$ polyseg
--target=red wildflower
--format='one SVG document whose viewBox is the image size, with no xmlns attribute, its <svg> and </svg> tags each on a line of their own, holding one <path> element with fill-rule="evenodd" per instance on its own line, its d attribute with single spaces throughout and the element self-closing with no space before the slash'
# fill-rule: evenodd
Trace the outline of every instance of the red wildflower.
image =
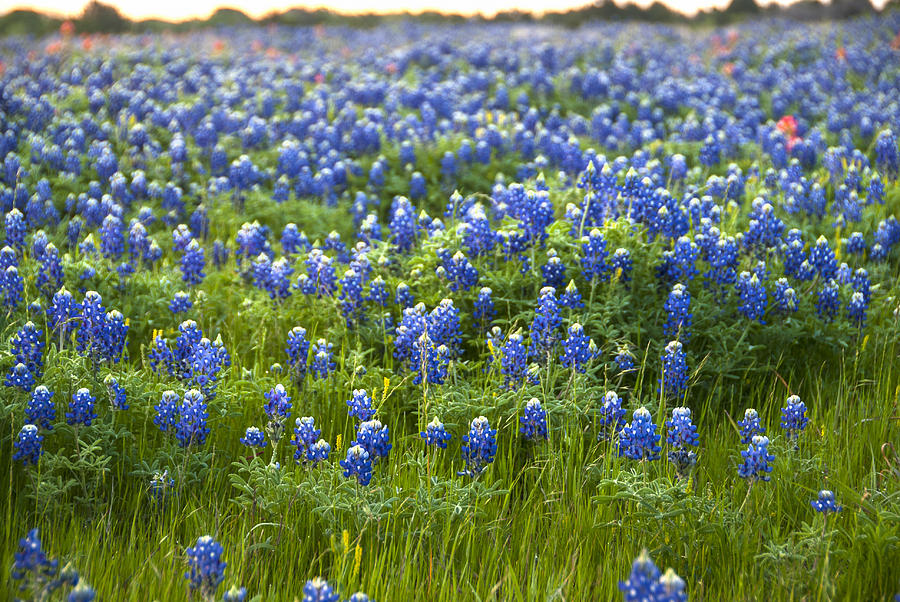
<svg viewBox="0 0 900 602">
<path fill-rule="evenodd" d="M 784 115 L 778 122 L 776 126 L 778 130 L 785 134 L 790 138 L 795 136 L 797 125 L 796 120 L 793 115 Z"/>
</svg>

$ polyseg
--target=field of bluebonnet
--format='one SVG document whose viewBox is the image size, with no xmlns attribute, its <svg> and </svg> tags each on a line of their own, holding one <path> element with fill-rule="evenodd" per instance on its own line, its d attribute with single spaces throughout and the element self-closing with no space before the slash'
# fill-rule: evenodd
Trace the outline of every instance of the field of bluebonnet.
<svg viewBox="0 0 900 602">
<path fill-rule="evenodd" d="M 0 39 L 0 379 L 0 555 L 2 600 L 398 600 L 893 600 L 900 588 L 900 222 L 900 12 L 846 22 L 806 24 L 764 19 L 720 30 L 598 23 L 569 31 L 536 25 L 384 26 L 370 30 L 251 28 L 171 34 Z"/>
</svg>

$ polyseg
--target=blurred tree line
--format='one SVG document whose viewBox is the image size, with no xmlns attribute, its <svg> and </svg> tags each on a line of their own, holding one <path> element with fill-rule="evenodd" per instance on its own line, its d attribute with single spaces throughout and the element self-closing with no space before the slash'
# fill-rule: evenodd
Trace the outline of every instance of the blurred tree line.
<svg viewBox="0 0 900 602">
<path fill-rule="evenodd" d="M 802 0 L 786 8 L 775 4 L 764 8 L 756 4 L 755 0 L 735 0 L 723 10 L 702 11 L 693 17 L 686 16 L 657 1 L 645 8 L 629 3 L 620 6 L 609 0 L 600 0 L 577 9 L 549 12 L 539 16 L 518 10 L 501 12 L 490 18 L 481 16 L 471 17 L 433 12 L 347 15 L 323 9 L 294 8 L 281 12 L 274 12 L 255 20 L 237 9 L 221 8 L 208 18 L 174 22 L 152 19 L 133 22 L 111 5 L 91 0 L 79 17 L 70 20 L 72 32 L 85 34 L 106 33 L 181 31 L 212 27 L 260 24 L 294 26 L 337 25 L 364 28 L 405 20 L 427 23 L 492 22 L 539 22 L 574 28 L 593 21 L 648 21 L 676 24 L 723 25 L 754 16 L 782 16 L 806 20 L 846 18 L 876 12 L 869 0 L 833 0 L 827 5 L 815 0 Z M 46 35 L 58 31 L 66 20 L 25 9 L 17 9 L 0 16 L 0 35 Z M 900 0 L 890 0 L 884 10 L 897 10 Z"/>
</svg>

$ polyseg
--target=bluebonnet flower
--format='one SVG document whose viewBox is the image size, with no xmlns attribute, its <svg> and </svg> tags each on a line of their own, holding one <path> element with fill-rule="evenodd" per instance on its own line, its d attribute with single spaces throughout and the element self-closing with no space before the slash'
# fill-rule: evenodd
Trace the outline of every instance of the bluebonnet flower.
<svg viewBox="0 0 900 602">
<path fill-rule="evenodd" d="M 663 576 L 644 549 L 634 562 L 628 580 L 619 582 L 618 586 L 623 595 L 625 602 L 687 602 L 684 582 L 670 567 Z"/>
<path fill-rule="evenodd" d="M 6 236 L 4 244 L 15 249 L 20 252 L 24 249 L 27 230 L 27 225 L 25 217 L 20 210 L 14 207 L 6 214 L 4 219 Z"/>
<path fill-rule="evenodd" d="M 756 273 L 752 273 L 745 271 L 740 274 L 736 287 L 740 300 L 738 309 L 743 314 L 751 321 L 758 320 L 760 324 L 764 324 L 763 316 L 765 312 L 767 295 L 765 287 Z"/>
<path fill-rule="evenodd" d="M 745 412 L 743 420 L 737 422 L 740 429 L 741 444 L 749 444 L 755 435 L 765 435 L 766 429 L 762 426 L 758 412 L 752 408 L 747 408 Z"/>
<path fill-rule="evenodd" d="M 183 281 L 190 285 L 195 285 L 201 283 L 206 274 L 203 271 L 206 263 L 204 250 L 195 239 L 192 239 L 186 248 L 180 260 Z"/>
<path fill-rule="evenodd" d="M 16 309 L 21 302 L 22 296 L 24 289 L 24 281 L 20 275 L 17 266 L 11 265 L 5 269 L 5 273 L 0 280 L 0 288 L 3 292 L 3 303 L 8 309 Z"/>
<path fill-rule="evenodd" d="M 294 273 L 294 269 L 286 258 L 282 257 L 271 263 L 270 267 L 263 282 L 257 285 L 268 292 L 271 299 L 278 301 L 282 301 L 291 295 L 291 290 L 290 277 Z"/>
<path fill-rule="evenodd" d="M 775 457 L 768 453 L 769 439 L 763 435 L 755 435 L 748 446 L 747 450 L 740 452 L 743 460 L 738 469 L 738 473 L 741 478 L 748 479 L 751 483 L 758 480 L 763 481 L 770 481 L 768 474 L 773 470 L 770 462 L 774 461 Z"/>
<path fill-rule="evenodd" d="M 84 225 L 84 221 L 81 217 L 76 215 L 69 220 L 66 227 L 66 234 L 67 244 L 69 248 L 75 248 L 78 240 L 81 234 L 82 229 Z"/>
<path fill-rule="evenodd" d="M 663 252 L 664 261 L 659 270 L 660 276 L 672 282 L 690 282 L 697 273 L 696 262 L 700 252 L 699 247 L 686 236 L 681 236 L 676 241 L 672 250 Z"/>
<path fill-rule="evenodd" d="M 677 448 L 684 448 L 698 445 L 698 437 L 696 427 L 692 422 L 690 409 L 686 407 L 677 407 L 672 409 L 672 416 L 670 420 L 666 421 L 667 433 L 667 443 L 670 447 Z"/>
<path fill-rule="evenodd" d="M 789 313 L 796 312 L 798 308 L 797 298 L 795 290 L 790 285 L 786 278 L 781 278 L 776 282 L 774 294 L 774 303 L 778 310 L 783 313 Z"/>
<path fill-rule="evenodd" d="M 289 223 L 284 227 L 281 239 L 282 251 L 284 255 L 291 256 L 310 249 L 310 244 L 308 238 L 304 232 L 300 232 L 295 223 Z"/>
<path fill-rule="evenodd" d="M 198 387 L 207 400 L 213 400 L 219 373 L 223 368 L 230 366 L 230 357 L 219 336 L 214 343 L 202 335 L 204 334 L 193 320 L 185 320 L 179 327 L 179 335 L 175 342 L 174 348 L 170 348 L 168 341 L 157 335 L 154 339 L 153 346 L 148 354 L 151 368 L 159 374 L 162 365 L 168 374 L 175 377 L 191 386 Z"/>
<path fill-rule="evenodd" d="M 672 409 L 672 418 L 666 422 L 667 432 L 667 443 L 670 448 L 668 455 L 669 460 L 675 466 L 677 478 L 684 478 L 688 476 L 696 463 L 696 454 L 688 448 L 699 444 L 696 428 L 692 423 L 690 409 L 683 407 L 677 407 Z"/>
<path fill-rule="evenodd" d="M 371 480 L 373 468 L 369 452 L 364 449 L 361 445 L 353 445 L 348 450 L 346 459 L 339 462 L 340 466 L 344 469 L 344 476 L 347 478 L 355 477 L 360 485 L 367 486 Z M 324 599 L 326 598 L 309 598 L 311 600 Z M 337 595 L 332 599 L 337 600 Z"/>
<path fill-rule="evenodd" d="M 55 245 L 49 243 L 46 248 L 44 253 L 40 260 L 40 266 L 38 275 L 35 283 L 37 288 L 43 292 L 45 297 L 50 298 L 54 291 L 56 291 L 61 287 L 64 280 L 64 275 L 59 253 Z"/>
<path fill-rule="evenodd" d="M 584 308 L 582 297 L 575 284 L 574 280 L 570 280 L 570 281 L 563 293 L 559 299 L 559 304 L 564 307 L 567 307 L 573 310 Z"/>
<path fill-rule="evenodd" d="M 743 237 L 742 244 L 748 248 L 758 247 L 764 249 L 776 247 L 780 243 L 785 224 L 775 215 L 773 205 L 758 197 L 752 203 L 752 209 L 749 220 L 748 230 Z"/>
<path fill-rule="evenodd" d="M 641 407 L 633 413 L 632 422 L 624 426 L 620 434 L 618 444 L 618 454 L 636 460 L 658 460 L 661 448 L 658 444 L 661 436 L 656 432 L 657 428 L 651 417 L 650 413 L 646 408 Z"/>
<path fill-rule="evenodd" d="M 868 306 L 865 296 L 860 292 L 854 292 L 847 307 L 847 315 L 850 322 L 856 327 L 861 328 L 865 325 Z"/>
<path fill-rule="evenodd" d="M 664 335 L 671 339 L 678 339 L 686 343 L 690 338 L 690 329 L 692 318 L 692 313 L 690 312 L 691 294 L 683 284 L 675 284 L 664 305 L 664 309 L 667 313 L 667 319 L 663 329 Z"/>
<path fill-rule="evenodd" d="M 357 592 L 350 596 L 347 602 L 374 602 L 368 595 L 362 592 Z"/>
<path fill-rule="evenodd" d="M 557 330 L 562 323 L 555 291 L 552 287 L 545 287 L 541 289 L 535 314 L 530 330 L 531 343 L 529 349 L 529 355 L 543 362 L 552 351 L 553 347 L 558 339 Z"/>
<path fill-rule="evenodd" d="M 457 234 L 461 235 L 463 245 L 472 256 L 481 256 L 486 255 L 494 249 L 497 243 L 497 235 L 492 228 L 483 206 L 479 203 L 474 203 L 463 212 L 462 222 L 457 227 Z M 450 206 L 459 195 L 455 194 L 448 205 L 448 211 Z"/>
<path fill-rule="evenodd" d="M 461 351 L 462 337 L 459 310 L 453 303 L 452 299 L 445 298 L 433 309 L 427 317 L 427 334 L 436 347 L 446 346 L 449 356 L 457 357 Z"/>
<path fill-rule="evenodd" d="M 406 283 L 402 282 L 397 285 L 395 296 L 395 300 L 402 310 L 414 307 L 415 305 L 415 301 L 409 287 Z"/>
<path fill-rule="evenodd" d="M 883 180 L 878 172 L 874 172 L 871 176 L 866 191 L 865 205 L 870 205 L 876 203 L 884 205 L 885 199 L 885 188 Z"/>
<path fill-rule="evenodd" d="M 294 438 L 290 441 L 296 448 L 294 458 L 298 463 L 305 462 L 311 449 L 321 434 L 321 429 L 315 428 L 315 419 L 309 416 L 295 419 Z"/>
<path fill-rule="evenodd" d="M 185 573 L 185 578 L 189 580 L 189 587 L 192 592 L 198 592 L 205 599 L 213 599 L 216 591 L 224 579 L 224 572 L 227 565 L 222 558 L 224 551 L 222 546 L 209 535 L 199 537 L 193 547 L 188 548 L 186 552 L 189 571 Z"/>
<path fill-rule="evenodd" d="M 479 324 L 482 330 L 487 330 L 496 314 L 492 297 L 492 289 L 483 286 L 480 290 L 474 305 L 473 319 Z"/>
<path fill-rule="evenodd" d="M 517 388 L 526 376 L 527 368 L 527 350 L 524 344 L 522 335 L 518 333 L 514 333 L 509 336 L 507 340 L 499 351 L 501 359 L 501 372 L 504 376 L 504 386 L 510 388 Z M 497 350 L 491 350 L 495 354 Z"/>
<path fill-rule="evenodd" d="M 417 227 L 415 220 L 415 207 L 404 197 L 396 197 L 392 203 L 391 212 L 391 219 L 389 225 L 393 244 L 399 252 L 404 253 L 410 251 L 415 242 Z"/>
<path fill-rule="evenodd" d="M 123 315 L 118 310 L 113 310 L 106 313 L 102 325 L 102 329 L 99 335 L 99 341 L 95 342 L 99 352 L 99 357 L 95 359 L 109 362 L 118 363 L 123 355 L 126 338 L 129 327 Z"/>
<path fill-rule="evenodd" d="M 465 463 L 465 470 L 459 473 L 475 477 L 482 473 L 487 466 L 493 462 L 497 449 L 496 436 L 497 430 L 491 429 L 487 417 L 481 416 L 472 421 L 468 435 L 463 437 L 462 456 Z"/>
<path fill-rule="evenodd" d="M 41 377 L 43 365 L 43 351 L 45 344 L 43 338 L 43 331 L 37 328 L 35 324 L 29 319 L 16 333 L 10 341 L 10 349 L 17 363 L 23 363 L 36 380 Z"/>
<path fill-rule="evenodd" d="M 858 268 L 853 274 L 850 279 L 851 288 L 856 292 L 862 293 L 867 308 L 869 302 L 871 299 L 871 282 L 867 271 L 863 268 Z"/>
<path fill-rule="evenodd" d="M 332 349 L 333 345 L 324 339 L 318 339 L 317 343 L 312 346 L 312 361 L 310 367 L 310 371 L 315 379 L 325 379 L 335 369 L 336 365 L 333 359 Z"/>
<path fill-rule="evenodd" d="M 580 373 L 584 373 L 586 369 L 586 364 L 590 361 L 593 356 L 591 339 L 585 335 L 582 325 L 578 323 L 574 323 L 568 330 L 568 336 L 563 343 L 563 353 L 560 357 L 560 361 L 564 367 L 570 367 L 574 370 Z"/>
<path fill-rule="evenodd" d="M 413 362 L 413 356 L 418 352 L 419 338 L 424 334 L 427 327 L 427 320 L 423 314 L 425 310 L 424 304 L 420 303 L 414 306 L 403 309 L 400 323 L 397 327 L 394 342 L 394 357 L 402 363 L 408 363 L 411 370 L 419 370 L 420 366 Z"/>
<path fill-rule="evenodd" d="M 703 145 L 700 150 L 699 157 L 700 163 L 706 167 L 713 167 L 719 163 L 721 159 L 722 146 L 717 138 L 713 135 L 708 135 L 704 141 Z"/>
<path fill-rule="evenodd" d="M 185 393 L 181 405 L 178 409 L 179 419 L 175 426 L 175 435 L 180 447 L 201 446 L 205 443 L 209 430 L 207 426 L 208 413 L 204 395 L 196 389 L 191 389 Z"/>
<path fill-rule="evenodd" d="M 626 411 L 622 404 L 622 401 L 615 391 L 610 390 L 605 393 L 603 398 L 603 402 L 599 411 L 599 421 L 600 431 L 598 434 L 598 441 L 604 441 L 610 439 L 612 435 L 617 434 L 622 430 L 626 423 L 625 417 Z"/>
<path fill-rule="evenodd" d="M 379 458 L 386 457 L 392 446 L 390 442 L 390 435 L 388 427 L 376 419 L 365 421 L 361 422 L 358 426 L 355 440 L 350 443 L 351 447 L 358 445 L 363 447 L 368 453 L 372 464 L 377 464 Z"/>
<path fill-rule="evenodd" d="M 124 388 L 120 385 L 115 377 L 111 375 L 107 375 L 104 380 L 104 383 L 107 387 L 111 410 L 126 410 L 130 407 L 127 402 L 127 394 Z"/>
<path fill-rule="evenodd" d="M 15 452 L 12 457 L 13 461 L 21 461 L 25 467 L 30 463 L 36 465 L 43 453 L 42 444 L 43 436 L 39 434 L 38 427 L 33 424 L 26 424 L 20 431 L 17 439 L 14 443 Z"/>
<path fill-rule="evenodd" d="M 186 224 L 180 224 L 172 231 L 173 246 L 173 250 L 177 252 L 184 252 L 194 237 Z"/>
<path fill-rule="evenodd" d="M 820 236 L 811 250 L 809 256 L 809 263 L 823 280 L 828 280 L 836 277 L 838 268 L 835 253 L 830 247 L 828 241 L 824 236 Z"/>
<path fill-rule="evenodd" d="M 618 370 L 621 373 L 633 370 L 635 367 L 634 357 L 626 345 L 619 348 L 618 352 L 614 359 Z"/>
<path fill-rule="evenodd" d="M 326 441 L 319 439 L 316 443 L 312 444 L 307 450 L 306 455 L 306 460 L 311 463 L 313 467 L 317 466 L 319 462 L 326 460 L 330 454 L 331 450 L 331 446 Z"/>
<path fill-rule="evenodd" d="M 526 403 L 523 411 L 523 415 L 518 418 L 521 425 L 519 430 L 528 441 L 537 441 L 548 438 L 547 412 L 542 408 L 540 401 L 536 398 L 532 398 Z"/>
<path fill-rule="evenodd" d="M 382 236 L 381 227 L 378 221 L 377 215 L 370 213 L 361 221 L 357 235 L 357 237 L 362 241 L 371 244 L 377 241 L 382 241 Z"/>
<path fill-rule="evenodd" d="M 382 307 L 386 307 L 390 297 L 386 284 L 381 276 L 376 276 L 369 284 L 369 292 L 367 298 L 370 301 Z"/>
<path fill-rule="evenodd" d="M 16 585 L 19 591 L 30 590 L 37 595 L 45 588 L 51 585 L 51 580 L 57 576 L 59 567 L 58 560 L 49 558 L 42 547 L 38 529 L 34 528 L 29 531 L 26 537 L 19 540 L 19 548 L 14 554 L 14 560 L 11 572 L 13 582 L 23 582 Z"/>
<path fill-rule="evenodd" d="M 66 414 L 66 420 L 68 424 L 90 426 L 91 422 L 98 417 L 94 412 L 95 397 L 92 396 L 87 388 L 80 388 L 77 392 L 73 394 L 72 399 L 69 404 L 69 410 Z"/>
<path fill-rule="evenodd" d="M 656 600 L 660 602 L 687 602 L 687 594 L 685 590 L 686 583 L 678 576 L 672 568 L 668 568 L 664 574 L 659 579 L 658 591 Z"/>
<path fill-rule="evenodd" d="M 841 512 L 842 506 L 836 504 L 834 493 L 829 490 L 822 490 L 818 492 L 817 499 L 810 502 L 814 510 L 827 516 L 827 514 Z"/>
<path fill-rule="evenodd" d="M 34 375 L 28 370 L 26 365 L 20 362 L 14 365 L 5 378 L 4 385 L 8 387 L 17 387 L 25 391 L 29 391 L 34 387 L 35 381 Z"/>
<path fill-rule="evenodd" d="M 318 248 L 314 248 L 309 251 L 305 264 L 307 269 L 306 287 L 303 283 L 302 274 L 296 286 L 301 289 L 304 294 L 314 294 L 318 297 L 329 296 L 333 296 L 337 286 L 335 271 L 332 258 L 326 255 Z"/>
<path fill-rule="evenodd" d="M 94 291 L 87 291 L 80 306 L 80 319 L 78 323 L 77 342 L 77 348 L 80 352 L 89 351 L 92 356 L 99 355 L 102 344 L 103 327 L 106 315 L 101 296 Z"/>
<path fill-rule="evenodd" d="M 805 405 L 797 395 L 790 395 L 786 401 L 786 405 L 782 410 L 782 416 L 781 427 L 786 433 L 789 440 L 797 440 L 805 428 L 809 420 L 805 413 L 807 409 Z"/>
<path fill-rule="evenodd" d="M 288 417 L 292 408 L 291 397 L 287 393 L 283 385 L 278 384 L 268 392 L 264 394 L 266 401 L 264 405 L 264 411 L 270 420 L 275 420 L 282 421 Z"/>
<path fill-rule="evenodd" d="M 193 303 L 191 302 L 189 294 L 184 292 L 177 292 L 173 300 L 170 302 L 169 307 L 170 311 L 175 314 L 186 312 L 193 307 Z"/>
<path fill-rule="evenodd" d="M 43 385 L 39 385 L 34 390 L 25 410 L 25 417 L 27 422 L 46 430 L 52 430 L 52 423 L 56 418 L 56 411 L 55 406 L 52 400 L 53 392 Z"/>
<path fill-rule="evenodd" d="M 298 326 L 292 329 L 288 335 L 285 351 L 289 359 L 289 363 L 295 378 L 298 382 L 302 380 L 306 374 L 308 366 L 308 360 L 310 344 L 306 336 L 307 332 L 305 328 Z"/>
<path fill-rule="evenodd" d="M 168 390 L 163 392 L 160 402 L 154 406 L 157 415 L 153 417 L 153 422 L 163 433 L 174 433 L 179 419 L 179 412 L 180 398 L 176 392 Z"/>
<path fill-rule="evenodd" d="M 832 278 L 824 283 L 822 289 L 818 292 L 816 306 L 817 315 L 826 323 L 832 322 L 838 313 L 840 307 L 839 288 L 836 282 Z"/>
<path fill-rule="evenodd" d="M 548 259 L 546 264 L 540 267 L 544 280 L 543 285 L 546 287 L 552 287 L 556 289 L 562 288 L 565 281 L 566 267 L 554 249 L 549 249 L 547 253 Z"/>
<path fill-rule="evenodd" d="M 451 257 L 449 252 L 445 249 L 439 249 L 437 253 L 443 264 L 437 268 L 436 272 L 439 277 L 446 278 L 449 282 L 449 287 L 451 291 L 456 291 L 460 289 L 468 290 L 473 286 L 477 285 L 479 275 L 477 270 L 463 253 L 459 251 Z"/>
<path fill-rule="evenodd" d="M 900 173 L 900 150 L 898 150 L 898 143 L 897 138 L 891 129 L 886 129 L 879 133 L 875 144 L 876 164 L 879 170 L 889 178 L 897 178 Z"/>
<path fill-rule="evenodd" d="M 133 219 L 130 225 L 127 238 L 129 253 L 129 260 L 133 263 L 148 256 L 151 241 L 148 236 L 146 228 L 141 221 Z"/>
<path fill-rule="evenodd" d="M 667 345 L 662 356 L 662 375 L 659 381 L 660 389 L 666 396 L 679 397 L 683 397 L 687 386 L 688 376 L 688 368 L 685 354 L 682 343 L 678 341 L 671 341 Z"/>
<path fill-rule="evenodd" d="M 401 164 L 406 165 L 415 165 L 416 163 L 415 149 L 410 141 L 404 140 L 401 144 L 399 150 L 399 159 Z"/>
<path fill-rule="evenodd" d="M 79 579 L 77 584 L 69 593 L 66 599 L 67 602 L 93 602 L 96 595 L 95 590 L 88 585 L 83 579 Z"/>
<path fill-rule="evenodd" d="M 426 446 L 436 446 L 442 449 L 446 449 L 448 441 L 452 440 L 452 435 L 446 431 L 444 424 L 435 416 L 432 421 L 426 426 L 426 430 L 420 433 L 420 437 L 425 440 Z"/>
<path fill-rule="evenodd" d="M 265 434 L 257 427 L 248 427 L 246 430 L 245 435 L 239 439 L 240 443 L 248 447 L 257 447 L 261 448 L 267 445 Z"/>
<path fill-rule="evenodd" d="M 624 266 L 618 265 L 612 268 L 607 262 L 608 253 L 606 240 L 599 229 L 593 228 L 588 235 L 581 238 L 581 245 L 582 255 L 581 262 L 582 272 L 585 278 L 591 282 L 608 280 L 610 271 Z"/>
<path fill-rule="evenodd" d="M 223 596 L 223 602 L 244 602 L 247 594 L 246 588 L 242 587 L 237 587 L 236 585 L 232 585 L 232 586 Z"/>
<path fill-rule="evenodd" d="M 111 259 L 118 259 L 124 252 L 124 225 L 119 217 L 112 215 L 107 215 L 104 219 L 99 232 L 101 240 L 100 245 L 101 254 L 106 258 Z"/>
<path fill-rule="evenodd" d="M 409 195 L 410 199 L 415 200 L 423 199 L 426 195 L 426 183 L 423 175 L 419 172 L 414 172 L 411 177 L 409 188 Z"/>
<path fill-rule="evenodd" d="M 363 306 L 363 279 L 359 272 L 353 269 L 348 269 L 339 281 L 340 289 L 339 299 L 341 303 L 341 310 L 346 319 L 347 326 L 352 327 L 355 322 L 362 322 L 365 316 Z"/>
<path fill-rule="evenodd" d="M 376 413 L 372 405 L 372 399 L 364 389 L 355 389 L 352 394 L 352 398 L 346 402 L 349 407 L 348 416 L 355 416 L 359 422 L 366 422 L 372 419 Z"/>
<path fill-rule="evenodd" d="M 331 587 L 326 580 L 320 577 L 307 581 L 303 588 L 303 595 L 302 602 L 338 602 L 339 598 L 338 594 Z"/>
<path fill-rule="evenodd" d="M 146 253 L 142 257 L 144 265 L 148 270 L 152 269 L 156 261 L 162 258 L 162 250 L 156 241 L 151 241 Z"/>
</svg>

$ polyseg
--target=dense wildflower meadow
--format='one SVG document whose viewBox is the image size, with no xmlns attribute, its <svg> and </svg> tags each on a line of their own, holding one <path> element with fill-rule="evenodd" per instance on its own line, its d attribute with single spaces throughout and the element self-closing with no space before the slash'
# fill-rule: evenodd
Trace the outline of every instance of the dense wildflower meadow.
<svg viewBox="0 0 900 602">
<path fill-rule="evenodd" d="M 571 31 L 538 25 L 468 24 L 443 28 L 407 22 L 373 28 L 224 28 L 176 34 L 0 39 L 0 485 L 0 598 L 26 600 L 383 601 L 429 600 L 891 600 L 900 592 L 900 37 L 900 12 L 843 22 L 808 24 L 762 19 L 721 30 L 592 23 Z"/>
</svg>

